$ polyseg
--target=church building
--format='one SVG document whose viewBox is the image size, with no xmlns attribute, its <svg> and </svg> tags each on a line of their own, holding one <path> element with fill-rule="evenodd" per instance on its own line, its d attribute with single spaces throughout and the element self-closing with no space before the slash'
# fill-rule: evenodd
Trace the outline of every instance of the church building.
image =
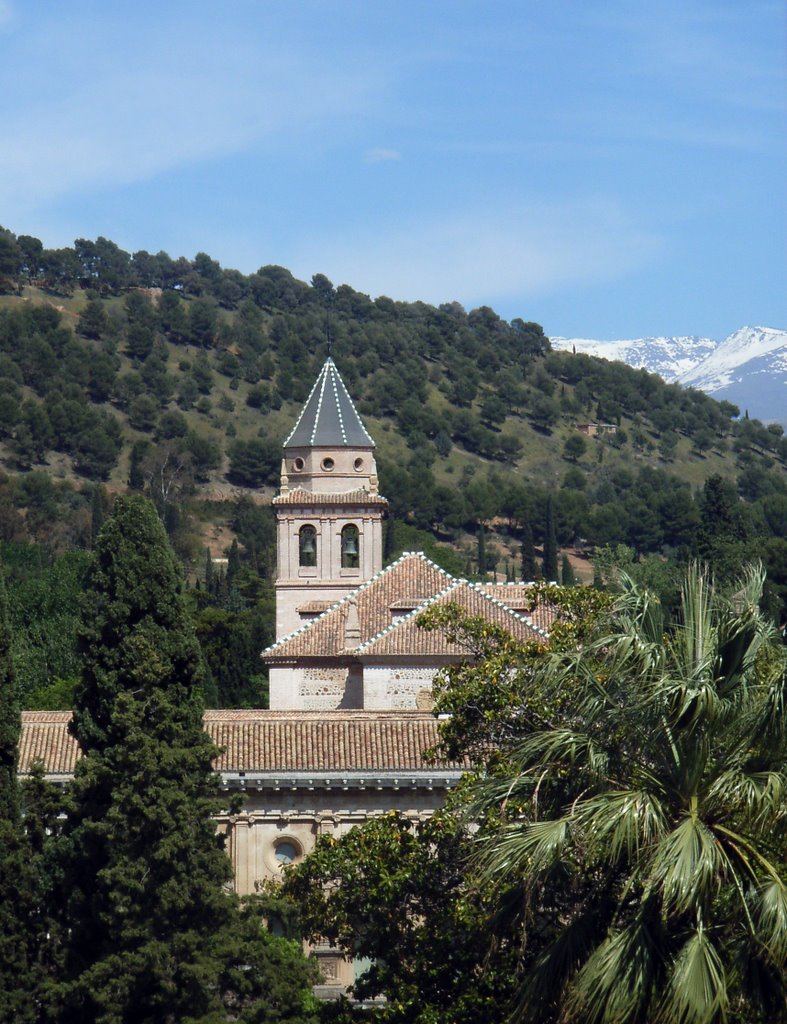
<svg viewBox="0 0 787 1024">
<path fill-rule="evenodd" d="M 420 553 L 408 553 L 383 570 L 382 520 L 388 503 L 379 493 L 373 441 L 362 422 L 332 359 L 327 359 L 294 428 L 284 444 L 280 492 L 273 502 L 277 519 L 278 573 L 276 584 L 276 642 L 262 653 L 270 674 L 270 705 L 272 709 L 413 711 L 431 709 L 431 683 L 438 669 L 467 655 L 439 633 L 419 630 L 416 620 L 420 613 L 435 603 L 453 603 L 504 628 L 522 641 L 545 636 L 549 613 L 542 608 L 537 621 L 521 613 L 528 603 L 521 585 L 479 585 L 456 579 Z"/>
<path fill-rule="evenodd" d="M 416 617 L 429 606 L 452 603 L 505 629 L 518 639 L 545 639 L 552 619 L 548 607 L 527 614 L 526 584 L 478 584 L 454 578 L 420 552 L 405 553 L 391 565 L 383 567 L 383 521 L 388 502 L 379 493 L 373 441 L 362 422 L 333 361 L 328 358 L 284 446 L 280 492 L 272 501 L 277 520 L 276 641 L 262 654 L 270 675 L 270 710 L 208 710 L 204 727 L 223 751 L 216 764 L 224 789 L 246 793 L 242 813 L 220 817 L 217 827 L 225 833 L 239 894 L 253 893 L 263 880 L 279 877 L 283 867 L 306 856 L 321 834 L 340 835 L 371 817 L 394 809 L 418 822 L 432 815 L 462 775 L 462 764 L 425 765 L 422 755 L 438 741 L 437 722 L 432 712 L 432 679 L 442 667 L 467 657 L 439 631 L 420 630 Z M 23 774 L 36 759 L 43 759 L 50 779 L 66 783 L 80 753 L 68 730 L 70 712 L 24 712 L 19 768 Z M 334 994 L 353 981 L 353 967 L 328 948 L 315 950 L 325 982 L 322 995 Z"/>
</svg>

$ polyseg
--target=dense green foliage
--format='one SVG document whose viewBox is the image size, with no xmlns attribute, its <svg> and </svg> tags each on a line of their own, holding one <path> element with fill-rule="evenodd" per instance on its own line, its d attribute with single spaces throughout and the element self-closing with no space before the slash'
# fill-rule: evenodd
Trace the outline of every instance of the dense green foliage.
<svg viewBox="0 0 787 1024">
<path fill-rule="evenodd" d="M 115 1024 L 144 1022 L 246 1020 L 304 1020 L 309 972 L 300 954 L 264 933 L 258 916 L 240 916 L 236 898 L 228 888 L 232 872 L 213 821 L 223 804 L 211 763 L 217 752 L 202 726 L 203 662 L 184 599 L 179 568 L 154 508 L 142 497 L 118 498 L 98 537 L 83 603 L 80 642 L 82 676 L 76 691 L 73 730 L 85 755 L 77 767 L 68 817 L 59 849 L 63 947 L 55 979 L 45 994 L 49 1015 L 58 1022 L 92 1021 Z M 287 969 L 287 1008 L 266 1004 L 271 974 Z"/>
<path fill-rule="evenodd" d="M 489 921 L 494 895 L 492 889 L 470 891 L 465 870 L 472 843 L 464 827 L 453 814 L 440 812 L 420 826 L 395 812 L 354 829 L 340 840 L 323 836 L 305 862 L 287 876 L 284 891 L 297 902 L 309 938 L 328 941 L 361 965 L 352 991 L 356 1000 L 368 1000 L 384 992 L 388 1001 L 369 1010 L 346 1002 L 324 1008 L 321 1020 L 346 1023 L 368 1021 L 396 1024 L 474 1024 L 501 1019 L 504 1006 L 514 995 L 518 946 L 515 934 L 501 935 L 493 958 L 487 959 L 490 948 Z"/>
<path fill-rule="evenodd" d="M 73 698 L 73 687 L 79 672 L 79 661 L 76 648 L 76 636 L 79 620 L 79 606 L 89 559 L 88 553 L 83 551 L 68 551 L 52 557 L 40 546 L 16 543 L 2 546 L 9 573 L 10 618 L 13 631 L 12 646 L 20 699 L 26 708 L 71 708 Z"/>
<path fill-rule="evenodd" d="M 17 776 L 18 750 L 21 722 L 12 655 L 3 567 L 0 563 L 0 1020 L 29 1021 L 27 984 L 32 976 L 30 929 L 32 902 L 32 878 L 29 865 L 30 851 L 22 823 Z"/>
</svg>

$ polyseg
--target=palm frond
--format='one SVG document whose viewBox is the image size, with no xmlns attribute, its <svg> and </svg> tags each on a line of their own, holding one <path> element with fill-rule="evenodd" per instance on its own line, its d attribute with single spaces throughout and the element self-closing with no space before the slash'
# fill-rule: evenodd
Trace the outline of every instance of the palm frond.
<svg viewBox="0 0 787 1024">
<path fill-rule="evenodd" d="M 677 826 L 657 843 L 651 851 L 649 877 L 660 892 L 666 909 L 672 912 L 685 913 L 703 905 L 713 894 L 728 865 L 722 848 L 704 822 L 694 814 L 688 814 L 680 820 Z"/>
<path fill-rule="evenodd" d="M 659 1008 L 656 1020 L 661 1024 L 711 1024 L 718 1020 L 725 1020 L 729 1001 L 726 973 L 718 952 L 704 929 L 699 927 L 681 948 L 672 966 L 664 997 Z"/>
<path fill-rule="evenodd" d="M 493 879 L 515 875 L 526 870 L 531 877 L 548 873 L 561 861 L 571 838 L 569 818 L 533 822 L 528 824 L 515 823 L 491 834 L 484 834 L 478 838 L 479 851 L 477 863 L 482 878 Z"/>
<path fill-rule="evenodd" d="M 718 774 L 708 788 L 705 799 L 706 810 L 710 815 L 721 814 L 741 816 L 758 829 L 768 828 L 784 810 L 787 799 L 787 774 L 783 771 L 748 771 L 743 767 L 735 765 Z"/>
<path fill-rule="evenodd" d="M 598 906 L 589 906 L 584 908 L 561 927 L 555 939 L 535 961 L 519 994 L 512 1016 L 512 1021 L 544 1021 L 548 1007 L 559 1003 L 562 990 L 593 949 L 604 938 L 607 922 L 599 916 Z"/>
<path fill-rule="evenodd" d="M 647 923 L 641 915 L 620 931 L 609 934 L 593 952 L 576 976 L 565 1004 L 564 1020 L 573 1024 L 620 1024 L 643 1019 L 663 972 L 659 937 L 652 930 L 652 922 Z"/>
<path fill-rule="evenodd" d="M 582 830 L 591 858 L 602 857 L 607 864 L 615 865 L 623 858 L 627 861 L 635 859 L 642 847 L 650 846 L 666 834 L 667 822 L 663 806 L 650 793 L 636 790 L 608 791 L 578 803 L 572 816 Z"/>
<path fill-rule="evenodd" d="M 693 563 L 688 566 L 681 590 L 680 611 L 680 625 L 674 635 L 674 649 L 683 670 L 693 678 L 705 678 L 716 655 L 714 640 L 713 607 L 713 585 L 707 571 Z"/>
<path fill-rule="evenodd" d="M 787 957 L 787 887 L 781 879 L 771 877 L 764 882 L 759 891 L 754 911 L 760 936 L 776 966 L 784 971 Z"/>
<path fill-rule="evenodd" d="M 540 768 L 548 764 L 558 762 L 565 767 L 581 766 L 588 769 L 595 774 L 602 775 L 608 770 L 608 753 L 595 742 L 594 738 L 582 732 L 566 728 L 555 729 L 534 733 L 522 740 L 513 750 L 513 758 L 521 767 Z"/>
</svg>

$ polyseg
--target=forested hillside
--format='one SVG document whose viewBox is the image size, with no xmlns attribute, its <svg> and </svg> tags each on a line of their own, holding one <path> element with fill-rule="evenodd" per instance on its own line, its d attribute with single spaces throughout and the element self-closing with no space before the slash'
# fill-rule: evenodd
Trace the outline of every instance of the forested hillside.
<svg viewBox="0 0 787 1024">
<path fill-rule="evenodd" d="M 317 273 L 308 285 L 276 265 L 245 276 L 200 253 L 191 260 L 144 252 L 129 254 L 104 237 L 53 251 L 36 238 L 0 231 L 0 540 L 16 545 L 11 566 L 31 556 L 19 552 L 32 542 L 44 576 L 66 551 L 89 549 L 112 490 L 142 489 L 153 499 L 192 578 L 200 578 L 199 609 L 223 620 L 205 628 L 206 651 L 231 616 L 251 616 L 237 675 L 249 674 L 255 646 L 270 626 L 261 608 L 270 606 L 272 528 L 265 502 L 277 484 L 282 443 L 327 354 L 328 345 L 378 447 L 382 491 L 392 502 L 386 553 L 422 545 L 453 570 L 471 575 L 530 576 L 547 556 L 546 573 L 554 576 L 557 547 L 581 553 L 605 547 L 603 562 L 626 561 L 662 578 L 664 561 L 699 553 L 725 573 L 747 557 L 761 557 L 769 570 L 771 613 L 781 617 L 787 584 L 787 443 L 778 427 L 739 417 L 736 407 L 662 382 L 656 375 L 570 352 L 553 352 L 540 326 L 520 319 L 506 322 L 487 306 L 467 312 L 457 302 L 434 306 L 366 296 Z M 205 547 L 225 556 L 237 537 L 234 566 L 207 580 Z M 226 701 L 252 700 L 252 694 L 235 694 L 235 682 L 215 695 Z M 12 592 L 12 609 L 28 607 Z"/>
</svg>

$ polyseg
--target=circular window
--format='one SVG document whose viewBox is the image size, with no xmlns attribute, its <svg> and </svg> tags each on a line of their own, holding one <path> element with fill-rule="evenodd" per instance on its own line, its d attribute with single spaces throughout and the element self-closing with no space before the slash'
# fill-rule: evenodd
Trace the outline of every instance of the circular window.
<svg viewBox="0 0 787 1024">
<path fill-rule="evenodd" d="M 321 467 L 324 471 L 329 472 L 333 470 L 335 464 L 333 458 L 327 457 L 322 460 Z"/>
<path fill-rule="evenodd" d="M 364 463 L 362 458 L 356 458 L 354 462 L 354 468 L 356 472 L 362 470 Z"/>
<path fill-rule="evenodd" d="M 305 463 L 303 459 L 299 457 L 294 460 L 293 465 L 293 469 L 297 472 L 303 471 Z"/>
<path fill-rule="evenodd" d="M 274 853 L 275 859 L 279 865 L 284 866 L 294 862 L 300 857 L 300 850 L 294 841 L 287 839 L 283 839 L 276 843 Z"/>
</svg>

